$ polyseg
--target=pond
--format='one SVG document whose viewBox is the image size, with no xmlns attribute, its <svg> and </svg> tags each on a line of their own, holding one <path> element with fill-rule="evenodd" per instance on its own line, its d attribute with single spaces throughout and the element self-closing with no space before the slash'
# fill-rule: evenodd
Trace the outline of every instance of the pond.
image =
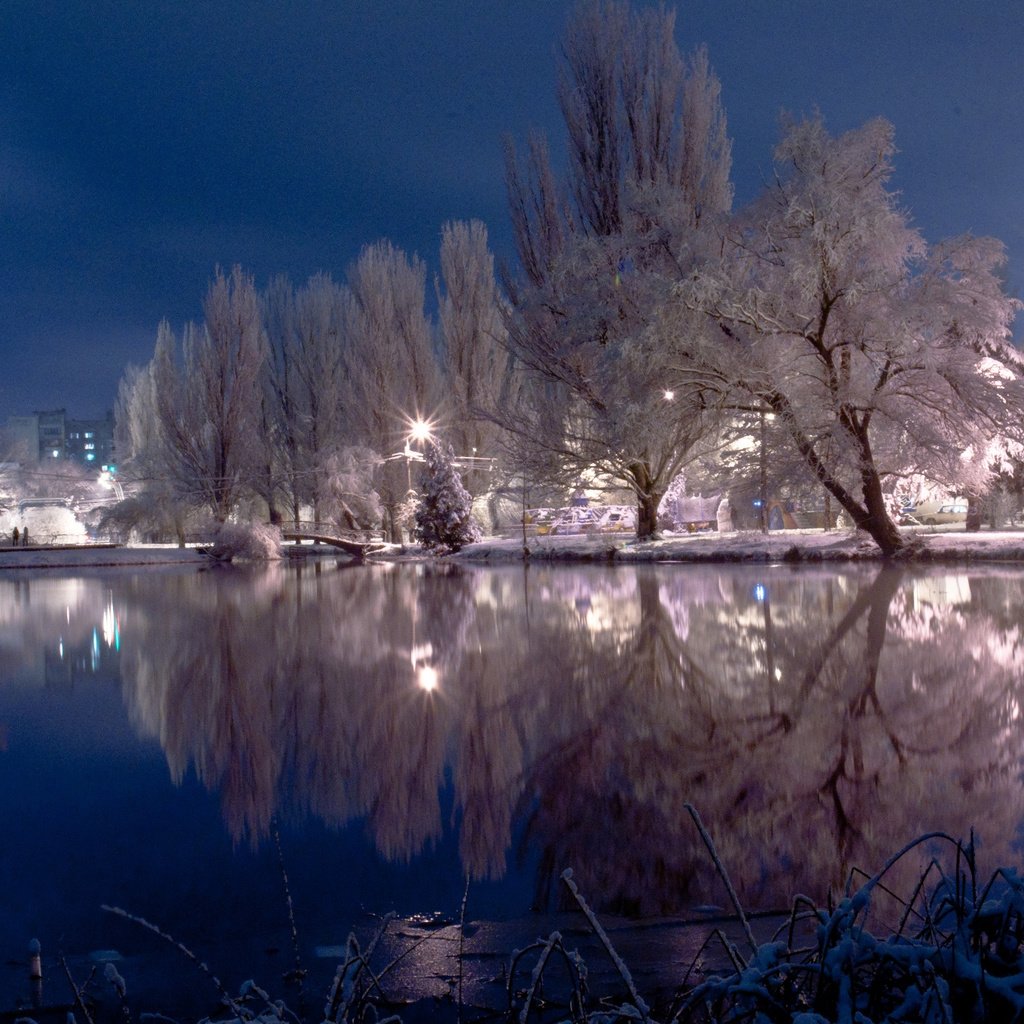
<svg viewBox="0 0 1024 1024">
<path fill-rule="evenodd" d="M 986 864 L 1016 863 L 1024 810 L 1020 709 L 1024 690 L 1024 573 L 1010 568 L 919 570 L 659 566 L 486 568 L 425 564 L 356 565 L 325 560 L 246 569 L 0 573 L 0 961 L 0 1013 L 28 1004 L 27 947 L 33 937 L 44 945 L 46 999 L 67 1000 L 59 954 L 81 978 L 108 958 L 165 1013 L 211 1012 L 211 992 L 172 980 L 183 961 L 148 932 L 100 907 L 113 904 L 154 922 L 209 961 L 233 992 L 244 978 L 278 979 L 295 960 L 284 885 L 293 903 L 300 955 L 326 980 L 349 931 L 393 910 L 407 923 L 458 919 L 464 896 L 470 920 L 512 920 L 564 906 L 561 872 L 572 867 L 579 888 L 602 913 L 643 918 L 693 915 L 727 897 L 685 807 L 697 807 L 747 909 L 785 908 L 797 892 L 821 901 L 857 868 L 871 872 L 908 840 L 929 829 L 977 836 Z"/>
</svg>

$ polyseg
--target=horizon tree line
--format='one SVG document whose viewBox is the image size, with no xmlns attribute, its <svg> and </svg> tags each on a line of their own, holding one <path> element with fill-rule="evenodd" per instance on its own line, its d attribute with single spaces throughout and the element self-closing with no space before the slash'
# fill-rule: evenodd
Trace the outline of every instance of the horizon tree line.
<svg viewBox="0 0 1024 1024">
<path fill-rule="evenodd" d="M 278 277 L 261 294 L 243 270 L 217 271 L 204 304 L 204 324 L 186 326 L 179 339 L 162 323 L 151 364 L 126 372 L 117 404 L 118 445 L 163 508 L 202 507 L 219 521 L 257 497 L 272 521 L 327 510 L 351 524 L 378 520 L 396 538 L 410 479 L 402 460 L 388 458 L 403 444 L 411 418 L 436 416 L 455 452 L 501 455 L 506 476 L 572 489 L 587 473 L 598 473 L 636 495 L 638 537 L 656 535 L 660 502 L 681 471 L 737 476 L 750 471 L 750 437 L 760 430 L 762 478 L 767 437 L 776 474 L 819 490 L 891 556 L 906 545 L 893 520 L 894 495 L 919 476 L 976 498 L 1019 461 L 1023 368 L 1009 329 L 1021 303 L 1004 292 L 1002 243 L 969 235 L 928 246 L 890 185 L 895 150 L 893 126 L 881 118 L 834 137 L 819 116 L 784 120 L 772 181 L 743 209 L 732 210 L 731 149 L 720 85 L 703 46 L 684 57 L 675 41 L 675 12 L 662 8 L 635 9 L 625 0 L 584 0 L 568 20 L 559 56 L 558 94 L 568 158 L 562 174 L 553 167 L 546 138 L 532 134 L 523 157 L 507 142 L 506 183 L 518 268 L 501 267 L 499 287 L 483 223 L 449 223 L 442 228 L 436 322 L 425 313 L 427 266 L 385 240 L 365 247 L 340 284 L 320 273 L 298 288 Z M 468 490 L 478 496 L 489 482 L 467 474 Z"/>
</svg>

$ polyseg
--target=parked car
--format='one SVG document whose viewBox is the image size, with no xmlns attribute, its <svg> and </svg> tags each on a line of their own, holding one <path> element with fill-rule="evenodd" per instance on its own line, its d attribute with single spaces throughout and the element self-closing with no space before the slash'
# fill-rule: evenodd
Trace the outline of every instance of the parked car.
<svg viewBox="0 0 1024 1024">
<path fill-rule="evenodd" d="M 929 526 L 957 523 L 966 523 L 968 506 L 966 501 L 959 500 L 947 502 L 927 502 L 915 507 L 911 506 L 906 507 L 901 511 L 900 522 L 913 525 L 917 524 Z"/>
<path fill-rule="evenodd" d="M 634 532 L 636 528 L 636 508 L 629 506 L 607 506 L 593 510 L 598 514 L 594 529 L 598 532 L 605 533 Z"/>
</svg>

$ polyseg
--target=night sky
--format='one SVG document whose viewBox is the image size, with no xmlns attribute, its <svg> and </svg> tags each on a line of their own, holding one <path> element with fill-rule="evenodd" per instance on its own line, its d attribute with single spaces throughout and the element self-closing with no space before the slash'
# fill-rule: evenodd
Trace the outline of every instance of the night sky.
<svg viewBox="0 0 1024 1024">
<path fill-rule="evenodd" d="M 340 279 L 362 246 L 384 237 L 435 264 L 441 226 L 447 219 L 484 219 L 497 255 L 512 258 L 503 182 L 502 139 L 506 132 L 521 140 L 532 125 L 558 132 L 554 52 L 570 3 L 565 0 L 169 0 L 0 0 L 0 417 L 59 407 L 85 418 L 110 408 L 124 366 L 150 359 L 158 321 L 166 316 L 175 328 L 201 316 L 201 302 L 215 265 L 243 264 L 262 288 L 273 274 L 288 273 L 297 284 L 321 269 Z M 677 35 L 684 53 L 706 41 L 728 111 L 738 203 L 751 198 L 770 171 L 780 112 L 821 113 L 834 133 L 881 114 L 895 123 L 898 151 L 895 185 L 928 240 L 966 231 L 999 236 L 1009 249 L 1008 288 L 1024 294 L 1024 2 L 1017 0 L 695 0 L 678 4 Z"/>
</svg>

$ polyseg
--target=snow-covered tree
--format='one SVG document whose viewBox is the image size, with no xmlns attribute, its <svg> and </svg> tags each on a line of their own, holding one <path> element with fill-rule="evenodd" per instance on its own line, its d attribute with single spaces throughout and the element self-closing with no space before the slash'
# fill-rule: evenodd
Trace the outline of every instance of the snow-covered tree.
<svg viewBox="0 0 1024 1024">
<path fill-rule="evenodd" d="M 482 414 L 482 410 L 492 404 L 506 372 L 508 358 L 504 345 L 505 331 L 499 294 L 494 274 L 494 259 L 489 250 L 486 225 L 479 221 L 446 223 L 443 228 L 440 255 L 441 277 L 436 281 L 443 369 L 446 391 L 445 431 L 458 455 L 495 458 L 499 444 L 498 427 Z M 490 476 L 474 464 L 462 475 L 466 488 L 472 495 L 479 495 L 490 486 Z"/>
<path fill-rule="evenodd" d="M 1005 294 L 998 274 L 1005 257 L 1000 242 L 963 236 L 928 247 L 888 187 L 894 151 L 892 125 L 880 119 L 834 138 L 817 117 L 789 125 L 775 155 L 779 165 L 774 182 L 730 226 L 719 251 L 679 285 L 656 333 L 674 352 L 676 369 L 720 393 L 733 407 L 772 415 L 819 483 L 887 555 L 897 553 L 904 543 L 887 509 L 886 484 L 899 476 L 915 472 L 953 488 L 981 491 L 993 472 L 984 459 L 968 456 L 985 450 L 993 436 L 1010 429 L 1021 403 L 1021 378 L 1008 329 L 1019 303 Z"/>
<path fill-rule="evenodd" d="M 365 248 L 347 273 L 343 312 L 346 421 L 351 440 L 386 457 L 402 451 L 412 420 L 431 415 L 441 397 L 440 370 L 434 347 L 431 325 L 424 311 L 426 268 L 422 261 L 403 252 L 385 241 Z M 397 509 L 408 488 L 406 467 L 400 460 L 382 461 L 377 487 L 385 513 L 386 529 L 394 541 L 400 539 L 396 521 Z"/>
<path fill-rule="evenodd" d="M 346 446 L 340 448 L 324 461 L 317 474 L 317 491 L 320 507 L 328 509 L 333 520 L 341 530 L 369 529 L 379 523 L 381 515 L 379 496 L 373 487 L 373 478 L 380 465 L 380 457 L 372 450 L 356 446 Z"/>
<path fill-rule="evenodd" d="M 263 313 L 269 343 L 268 380 L 271 412 L 270 420 L 276 451 L 275 485 L 285 491 L 293 520 L 299 518 L 300 504 L 312 504 L 315 518 L 320 519 L 324 482 L 331 477 L 330 465 L 346 442 L 344 427 L 342 328 L 343 289 L 326 274 L 316 274 L 296 293 L 286 278 L 276 278 L 263 296 Z"/>
<path fill-rule="evenodd" d="M 266 352 L 258 297 L 251 277 L 236 266 L 228 278 L 218 268 L 204 302 L 205 324 L 186 326 L 182 340 L 180 362 L 176 359 L 177 340 L 167 322 L 160 324 L 154 357 L 150 367 L 158 433 L 154 441 L 154 464 L 161 480 L 168 484 L 178 499 L 206 508 L 219 523 L 224 521 L 250 489 L 260 434 L 258 417 L 262 399 L 261 376 Z M 140 379 L 140 401 L 149 402 Z"/>
<path fill-rule="evenodd" d="M 633 490 L 638 503 L 637 532 L 642 537 L 656 532 L 659 500 L 679 469 L 713 442 L 715 418 L 699 382 L 673 374 L 666 347 L 648 331 L 651 317 L 710 236 L 709 227 L 731 207 L 730 148 L 718 82 L 702 49 L 684 60 L 674 41 L 674 13 L 658 7 L 635 11 L 621 0 L 581 3 L 569 22 L 563 43 L 559 94 L 569 151 L 569 170 L 563 185 L 552 172 L 543 140 L 533 137 L 523 169 L 510 146 L 507 164 L 507 182 L 513 226 L 525 280 L 507 282 L 513 308 L 507 345 L 525 371 L 523 383 L 504 405 L 500 421 L 518 441 L 516 454 L 529 476 L 560 474 L 568 482 L 589 469 L 608 475 Z"/>
<path fill-rule="evenodd" d="M 464 546 L 479 539 L 480 531 L 472 516 L 472 498 L 463 485 L 459 474 L 454 465 L 454 453 L 450 444 L 444 447 L 434 439 L 427 440 L 425 452 L 426 471 L 421 491 L 421 499 L 416 511 L 414 537 L 430 550 L 444 552 L 458 551 Z"/>
</svg>

